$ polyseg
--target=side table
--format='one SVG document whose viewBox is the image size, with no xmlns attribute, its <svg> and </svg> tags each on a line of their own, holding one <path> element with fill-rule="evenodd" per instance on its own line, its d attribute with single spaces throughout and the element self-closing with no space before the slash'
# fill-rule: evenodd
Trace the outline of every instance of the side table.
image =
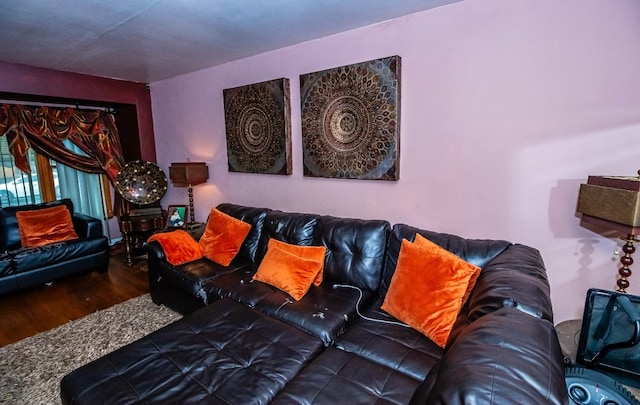
<svg viewBox="0 0 640 405">
<path fill-rule="evenodd" d="M 199 241 L 205 230 L 205 224 L 200 222 L 193 222 L 195 223 L 190 223 L 184 228 L 169 228 L 165 227 L 158 232 L 171 232 L 175 230 L 182 230 L 188 233 L 194 240 Z"/>
<path fill-rule="evenodd" d="M 185 230 L 188 233 L 197 241 L 200 239 L 203 234 L 205 230 L 205 224 L 201 222 L 195 222 L 191 223 L 188 223 Z"/>
<path fill-rule="evenodd" d="M 165 220 L 164 215 L 157 215 L 123 216 L 118 219 L 124 245 L 125 264 L 131 267 L 134 258 L 139 252 L 147 238 L 152 234 L 162 229 L 165 224 Z"/>
</svg>

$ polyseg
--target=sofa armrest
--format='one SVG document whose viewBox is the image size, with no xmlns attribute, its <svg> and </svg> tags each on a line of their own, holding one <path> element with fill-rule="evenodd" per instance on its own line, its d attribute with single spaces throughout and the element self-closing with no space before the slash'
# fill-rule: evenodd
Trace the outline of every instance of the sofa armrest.
<svg viewBox="0 0 640 405">
<path fill-rule="evenodd" d="M 553 324 L 547 320 L 532 316 L 514 307 L 504 307 L 477 320 L 464 329 L 444 355 L 437 370 L 431 373 L 416 392 L 411 404 L 447 404 L 451 405 L 472 403 L 519 404 L 568 404 L 568 398 L 564 374 L 563 356 Z"/>
<path fill-rule="evenodd" d="M 72 219 L 75 231 L 81 239 L 88 238 L 92 238 L 99 237 L 103 236 L 103 231 L 102 222 L 98 219 L 84 214 L 78 213 L 74 213 Z"/>
<path fill-rule="evenodd" d="M 161 262 L 166 261 L 166 257 L 164 251 L 162 247 L 158 241 L 151 241 L 145 245 L 145 249 L 148 255 L 148 260 L 157 263 Z M 153 266 L 148 266 L 151 267 Z"/>
<path fill-rule="evenodd" d="M 537 249 L 522 244 L 514 244 L 490 261 L 482 270 L 469 299 L 469 307 L 468 322 L 472 322 L 488 313 L 495 311 L 505 306 L 505 300 L 511 300 L 522 308 L 529 308 L 534 312 L 540 314 L 540 317 L 553 323 L 553 310 L 550 295 L 550 288 L 543 259 Z"/>
</svg>

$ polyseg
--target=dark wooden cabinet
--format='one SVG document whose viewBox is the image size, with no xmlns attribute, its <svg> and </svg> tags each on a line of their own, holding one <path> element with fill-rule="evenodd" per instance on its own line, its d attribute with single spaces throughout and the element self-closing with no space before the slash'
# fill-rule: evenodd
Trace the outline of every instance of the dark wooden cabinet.
<svg viewBox="0 0 640 405">
<path fill-rule="evenodd" d="M 119 225 L 122 236 L 124 247 L 124 257 L 125 263 L 130 267 L 133 263 L 133 259 L 144 254 L 142 248 L 148 237 L 164 228 L 165 224 L 165 217 L 161 214 L 156 214 L 152 215 L 144 215 L 134 216 L 124 215 L 119 218 Z"/>
</svg>

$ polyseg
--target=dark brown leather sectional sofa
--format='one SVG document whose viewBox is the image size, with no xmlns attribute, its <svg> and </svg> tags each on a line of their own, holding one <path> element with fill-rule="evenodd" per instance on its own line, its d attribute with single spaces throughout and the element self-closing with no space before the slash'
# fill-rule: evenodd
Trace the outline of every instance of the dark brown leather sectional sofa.
<svg viewBox="0 0 640 405">
<path fill-rule="evenodd" d="M 222 204 L 217 209 L 253 225 L 238 255 L 227 268 L 205 259 L 177 266 L 169 265 L 158 242 L 148 243 L 150 288 L 153 300 L 187 314 L 184 318 L 70 373 L 61 382 L 61 396 L 64 404 L 180 403 L 217 404 L 407 404 L 568 404 L 562 355 L 552 321 L 552 309 L 545 267 L 537 249 L 500 240 L 473 240 L 379 220 L 350 219 Z M 481 273 L 473 291 L 459 315 L 444 350 L 417 331 L 400 324 L 380 308 L 394 273 L 402 239 L 413 240 L 417 233 L 481 268 Z M 293 301 L 285 292 L 251 279 L 265 253 L 269 238 L 300 245 L 323 245 L 327 248 L 323 284 L 312 288 L 300 301 Z"/>
</svg>

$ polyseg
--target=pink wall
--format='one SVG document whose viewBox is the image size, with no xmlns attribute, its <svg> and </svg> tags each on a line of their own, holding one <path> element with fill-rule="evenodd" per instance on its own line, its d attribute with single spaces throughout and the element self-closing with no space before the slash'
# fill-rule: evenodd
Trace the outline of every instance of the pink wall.
<svg viewBox="0 0 640 405">
<path fill-rule="evenodd" d="M 165 170 L 172 161 L 201 160 L 209 163 L 211 178 L 207 184 L 195 188 L 196 220 L 205 220 L 209 208 L 223 201 L 288 210 L 367 218 L 381 218 L 473 238 L 501 238 L 539 248 L 547 264 L 557 321 L 580 317 L 587 287 L 614 288 L 617 257 L 612 255 L 617 242 L 580 227 L 575 211 L 578 186 L 591 174 L 634 175 L 640 164 L 640 1 L 565 0 L 561 2 L 545 0 L 467 0 L 384 23 L 285 48 L 150 85 L 158 161 Z M 300 74 L 392 55 L 402 56 L 401 145 L 400 181 L 386 182 L 305 178 L 302 174 L 299 79 Z M 293 176 L 280 176 L 230 173 L 227 169 L 222 89 L 283 77 L 291 79 Z M 163 204 L 185 203 L 186 189 L 170 189 Z M 640 294 L 640 275 L 631 278 L 631 293 Z"/>
</svg>

